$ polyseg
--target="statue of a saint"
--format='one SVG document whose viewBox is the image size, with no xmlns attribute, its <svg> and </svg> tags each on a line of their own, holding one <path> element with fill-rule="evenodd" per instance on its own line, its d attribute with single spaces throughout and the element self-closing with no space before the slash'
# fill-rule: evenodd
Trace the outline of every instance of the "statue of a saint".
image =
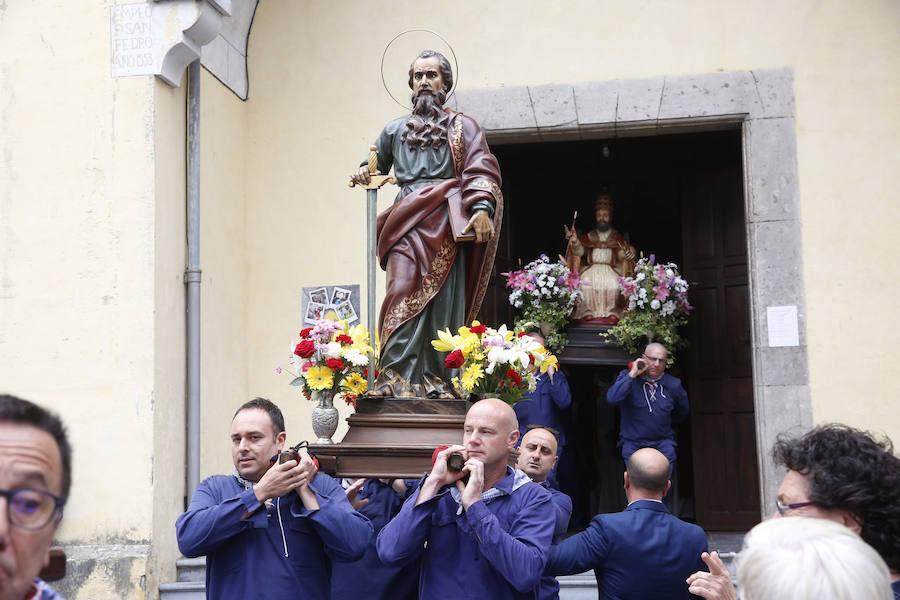
<svg viewBox="0 0 900 600">
<path fill-rule="evenodd" d="M 612 198 L 603 191 L 596 199 L 594 210 L 596 222 L 596 228 L 579 238 L 574 228 L 563 227 L 568 241 L 566 260 L 570 269 L 578 271 L 587 284 L 582 286 L 583 299 L 576 305 L 572 316 L 574 320 L 614 326 L 623 315 L 624 301 L 618 283 L 618 276 L 629 276 L 633 273 L 636 251 L 619 232 L 610 226 L 613 209 Z"/>
<path fill-rule="evenodd" d="M 448 398 L 459 397 L 450 380 L 456 373 L 444 366 L 443 358 L 430 344 L 437 330 L 449 327 L 453 331 L 474 320 L 485 294 L 495 255 L 502 213 L 501 179 L 497 159 L 491 154 L 480 126 L 471 118 L 443 106 L 452 87 L 452 70 L 446 57 L 428 49 L 417 57 L 408 70 L 413 112 L 388 123 L 376 141 L 378 173 L 387 173 L 392 167 L 400 189 L 393 205 L 377 216 L 377 251 L 381 267 L 387 271 L 387 287 L 379 318 L 380 353 L 379 360 L 380 373 L 369 396 Z M 475 234 L 473 242 L 456 242 L 448 215 L 451 208 L 469 218 L 462 231 Z M 370 177 L 366 164 L 350 177 L 354 183 L 369 183 Z"/>
</svg>

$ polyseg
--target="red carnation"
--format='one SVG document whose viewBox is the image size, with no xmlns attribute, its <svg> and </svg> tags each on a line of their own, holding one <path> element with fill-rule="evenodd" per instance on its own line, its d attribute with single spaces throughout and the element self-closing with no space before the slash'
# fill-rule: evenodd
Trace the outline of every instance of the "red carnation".
<svg viewBox="0 0 900 600">
<path fill-rule="evenodd" d="M 300 331 L 300 337 L 305 339 L 310 337 L 311 335 L 312 327 L 308 327 Z"/>
<path fill-rule="evenodd" d="M 513 369 L 509 368 L 505 376 L 510 379 L 515 383 L 516 387 L 521 386 L 522 382 L 520 375 Z"/>
<path fill-rule="evenodd" d="M 332 358 L 325 361 L 326 366 L 334 370 L 338 371 L 344 368 L 344 364 L 342 360 L 338 358 Z"/>
<path fill-rule="evenodd" d="M 363 376 L 366 378 L 368 378 L 368 370 L 369 369 L 365 368 L 363 370 Z M 378 377 L 380 373 L 378 369 L 376 369 L 375 371 L 375 375 L 376 379 Z"/>
<path fill-rule="evenodd" d="M 445 359 L 445 366 L 448 368 L 458 368 L 462 366 L 465 362 L 465 358 L 462 352 L 458 349 L 451 351 Z"/>
<path fill-rule="evenodd" d="M 528 333 L 524 332 L 519 332 L 517 335 L 518 338 L 521 338 L 529 335 Z"/>
<path fill-rule="evenodd" d="M 345 334 L 340 335 L 335 338 L 337 342 L 349 345 L 353 345 L 353 340 L 350 336 Z"/>
<path fill-rule="evenodd" d="M 471 327 L 470 330 L 472 333 L 480 335 L 486 332 L 487 328 L 485 325 L 480 324 Z"/>
<path fill-rule="evenodd" d="M 294 353 L 302 358 L 310 358 L 315 351 L 315 343 L 311 340 L 304 340 L 297 344 L 295 348 Z"/>
</svg>

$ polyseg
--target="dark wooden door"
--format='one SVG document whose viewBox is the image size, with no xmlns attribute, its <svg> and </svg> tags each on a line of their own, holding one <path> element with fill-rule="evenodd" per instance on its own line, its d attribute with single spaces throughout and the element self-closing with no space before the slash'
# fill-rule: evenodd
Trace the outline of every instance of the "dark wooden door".
<svg viewBox="0 0 900 600">
<path fill-rule="evenodd" d="M 708 530 L 747 530 L 759 521 L 760 512 L 751 361 L 750 312 L 742 176 L 738 167 L 696 173 L 684 178 L 681 185 L 684 274 L 691 284 L 690 300 L 694 308 L 688 327 L 691 344 L 684 354 L 687 361 L 687 384 L 691 406 L 691 425 L 697 523 Z"/>
</svg>

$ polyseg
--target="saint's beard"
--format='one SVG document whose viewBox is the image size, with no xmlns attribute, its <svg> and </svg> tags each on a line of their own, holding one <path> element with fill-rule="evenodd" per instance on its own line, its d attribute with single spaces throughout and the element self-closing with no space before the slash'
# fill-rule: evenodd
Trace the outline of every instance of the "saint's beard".
<svg viewBox="0 0 900 600">
<path fill-rule="evenodd" d="M 612 225 L 608 222 L 604 223 L 597 222 L 599 223 L 596 223 L 596 229 L 601 232 L 605 232 L 610 230 Z"/>
<path fill-rule="evenodd" d="M 440 89 L 436 95 L 431 92 L 430 88 L 424 87 L 412 94 L 413 109 L 405 125 L 406 129 L 402 136 L 402 140 L 412 149 L 424 148 L 430 145 L 436 148 L 447 140 L 447 126 L 450 116 L 442 109 L 447 96 L 445 89 Z"/>
</svg>

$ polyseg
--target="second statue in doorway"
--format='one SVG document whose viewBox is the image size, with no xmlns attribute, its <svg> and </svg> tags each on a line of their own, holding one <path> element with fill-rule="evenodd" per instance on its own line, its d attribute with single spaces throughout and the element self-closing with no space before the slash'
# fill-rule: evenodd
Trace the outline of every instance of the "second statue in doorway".
<svg viewBox="0 0 900 600">
<path fill-rule="evenodd" d="M 566 258 L 569 268 L 579 272 L 584 281 L 582 288 L 583 298 L 575 307 L 572 318 L 579 322 L 615 325 L 623 315 L 624 301 L 618 282 L 619 276 L 630 276 L 633 272 L 637 252 L 620 233 L 611 227 L 613 204 L 610 195 L 603 191 L 596 199 L 594 209 L 596 224 L 595 229 L 579 237 L 575 229 L 564 226 L 565 235 L 568 241 Z"/>
</svg>

